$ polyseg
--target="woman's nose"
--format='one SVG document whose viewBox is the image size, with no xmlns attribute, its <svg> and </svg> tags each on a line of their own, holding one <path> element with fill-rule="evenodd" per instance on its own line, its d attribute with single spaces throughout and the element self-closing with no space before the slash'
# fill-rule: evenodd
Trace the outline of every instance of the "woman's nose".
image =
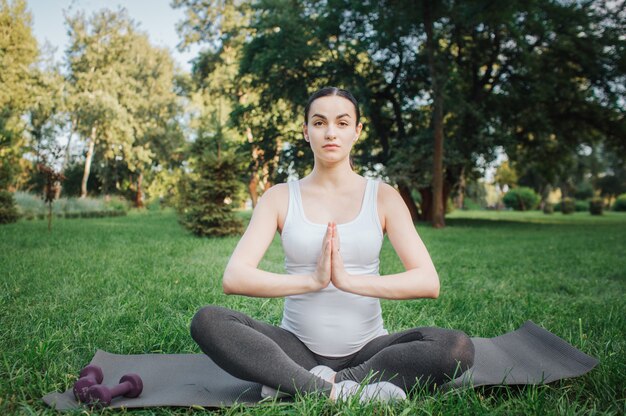
<svg viewBox="0 0 626 416">
<path fill-rule="evenodd" d="M 336 136 L 335 128 L 331 125 L 329 125 L 326 131 L 326 138 L 335 138 Z"/>
</svg>

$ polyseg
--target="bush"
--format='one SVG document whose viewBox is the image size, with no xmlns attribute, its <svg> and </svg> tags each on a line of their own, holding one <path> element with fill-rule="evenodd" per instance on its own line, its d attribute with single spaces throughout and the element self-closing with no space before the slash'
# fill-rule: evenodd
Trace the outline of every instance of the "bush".
<svg viewBox="0 0 626 416">
<path fill-rule="evenodd" d="M 92 212 L 107 213 L 116 213 L 121 212 L 123 216 L 130 208 L 129 202 L 118 196 L 113 197 L 85 198 L 59 198 L 53 205 L 53 215 L 59 218 L 92 218 L 98 216 Z M 16 192 L 15 197 L 20 215 L 28 219 L 38 218 L 42 215 L 46 215 L 47 211 L 43 200 L 37 195 L 21 192 Z M 107 214 L 100 214 L 101 217 L 108 216 L 114 216 Z"/>
<path fill-rule="evenodd" d="M 622 194 L 617 197 L 612 209 L 615 211 L 626 211 L 626 194 Z"/>
<path fill-rule="evenodd" d="M 518 188 L 514 188 L 506 193 L 503 199 L 504 205 L 518 211 L 525 211 L 535 209 L 540 201 L 540 197 L 533 189 L 526 187 L 520 187 Z"/>
<path fill-rule="evenodd" d="M 105 206 L 106 210 L 121 211 L 127 211 L 130 209 L 130 205 L 129 201 L 123 198 L 118 196 L 112 197 L 105 197 Z"/>
<path fill-rule="evenodd" d="M 570 214 L 575 212 L 576 208 L 576 204 L 574 199 L 572 198 L 563 198 L 560 205 L 561 205 L 561 212 L 564 214 Z"/>
<path fill-rule="evenodd" d="M 578 212 L 584 212 L 588 211 L 589 207 L 589 201 L 575 200 L 575 211 Z"/>
<path fill-rule="evenodd" d="M 548 202 L 546 202 L 544 203 L 543 212 L 546 214 L 553 214 L 554 212 L 554 205 Z"/>
<path fill-rule="evenodd" d="M 181 203 L 179 207 L 180 221 L 184 226 L 198 236 L 215 236 L 219 237 L 240 234 L 243 229 L 243 224 L 233 211 L 233 207 L 239 202 L 232 199 L 236 197 L 240 184 L 239 180 L 238 161 L 236 155 L 222 151 L 220 159 L 204 149 L 195 166 L 198 175 L 189 175 L 181 180 L 180 187 Z M 198 147 L 204 143 L 197 143 Z"/>
<path fill-rule="evenodd" d="M 594 198 L 589 201 L 589 212 L 593 215 L 602 215 L 603 211 L 604 202 L 602 198 Z"/>
<path fill-rule="evenodd" d="M 19 218 L 19 213 L 16 206 L 15 200 L 12 193 L 4 190 L 0 192 L 0 224 L 4 224 L 16 222 Z"/>
<path fill-rule="evenodd" d="M 574 197 L 578 200 L 588 200 L 594 197 L 594 191 L 592 185 L 589 183 L 582 183 L 577 186 L 576 185 L 576 190 L 574 192 Z"/>
</svg>

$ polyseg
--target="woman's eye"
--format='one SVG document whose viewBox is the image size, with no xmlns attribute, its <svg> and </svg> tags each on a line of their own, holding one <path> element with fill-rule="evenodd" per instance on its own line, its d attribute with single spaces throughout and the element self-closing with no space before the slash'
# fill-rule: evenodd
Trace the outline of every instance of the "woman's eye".
<svg viewBox="0 0 626 416">
<path fill-rule="evenodd" d="M 317 121 L 313 123 L 314 126 L 318 126 L 322 124 L 322 123 L 321 121 Z"/>
</svg>

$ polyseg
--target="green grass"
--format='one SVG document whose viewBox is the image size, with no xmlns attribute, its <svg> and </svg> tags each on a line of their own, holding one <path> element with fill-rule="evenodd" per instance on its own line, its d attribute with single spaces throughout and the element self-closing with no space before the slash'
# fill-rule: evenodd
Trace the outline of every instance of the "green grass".
<svg viewBox="0 0 626 416">
<path fill-rule="evenodd" d="M 419 393 L 409 401 L 394 405 L 333 404 L 308 398 L 285 405 L 236 406 L 218 412 L 224 414 L 387 414 L 624 414 L 626 409 L 626 316 L 626 214 L 608 213 L 604 216 L 501 212 L 455 212 L 447 218 L 448 227 L 440 231 L 419 223 L 418 230 L 427 245 L 440 274 L 442 289 L 438 300 L 382 301 L 386 326 L 391 332 L 425 324 L 464 330 L 471 336 L 493 337 L 517 328 L 528 318 L 601 361 L 588 375 L 543 386 L 528 386 L 517 388 L 482 388 L 444 394 Z M 222 295 L 220 276 L 238 238 L 201 239 L 191 236 L 179 226 L 173 213 L 167 211 L 89 220 L 55 220 L 50 234 L 44 221 L 24 221 L 0 227 L 0 414 L 56 414 L 39 400 L 45 393 L 70 389 L 80 369 L 88 363 L 97 349 L 123 354 L 156 353 L 200 353 L 187 328 L 195 310 L 208 303 L 230 307 L 278 325 L 282 311 L 282 299 L 260 299 Z M 283 270 L 283 253 L 277 237 L 260 266 L 264 269 L 279 272 Z M 382 275 L 403 270 L 388 240 L 381 254 Z M 163 409 L 134 410 L 133 414 L 192 414 L 198 409 Z M 125 412 L 103 411 L 106 415 Z"/>
</svg>

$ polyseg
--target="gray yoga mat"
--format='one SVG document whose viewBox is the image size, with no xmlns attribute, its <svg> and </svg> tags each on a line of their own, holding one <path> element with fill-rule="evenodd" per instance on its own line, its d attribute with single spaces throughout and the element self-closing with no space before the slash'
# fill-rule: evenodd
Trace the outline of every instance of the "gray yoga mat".
<svg viewBox="0 0 626 416">
<path fill-rule="evenodd" d="M 143 393 L 137 398 L 117 398 L 112 401 L 110 408 L 173 407 L 221 407 L 241 403 L 252 405 L 260 401 L 261 385 L 237 379 L 222 370 L 204 354 L 164 354 L 118 355 L 98 350 L 91 362 L 103 368 L 105 385 L 115 385 L 125 373 L 137 373 L 142 377 L 144 385 Z M 488 385 L 541 384 L 585 374 L 598 364 L 598 360 L 585 354 L 555 335 L 528 320 L 523 326 L 516 330 L 494 338 L 472 338 L 476 352 L 474 366 L 460 377 L 451 381 L 442 387 L 446 389 L 474 387 Z M 71 410 L 82 406 L 75 400 L 71 388 L 63 393 L 53 392 L 43 397 L 44 403 L 58 410 Z"/>
</svg>

